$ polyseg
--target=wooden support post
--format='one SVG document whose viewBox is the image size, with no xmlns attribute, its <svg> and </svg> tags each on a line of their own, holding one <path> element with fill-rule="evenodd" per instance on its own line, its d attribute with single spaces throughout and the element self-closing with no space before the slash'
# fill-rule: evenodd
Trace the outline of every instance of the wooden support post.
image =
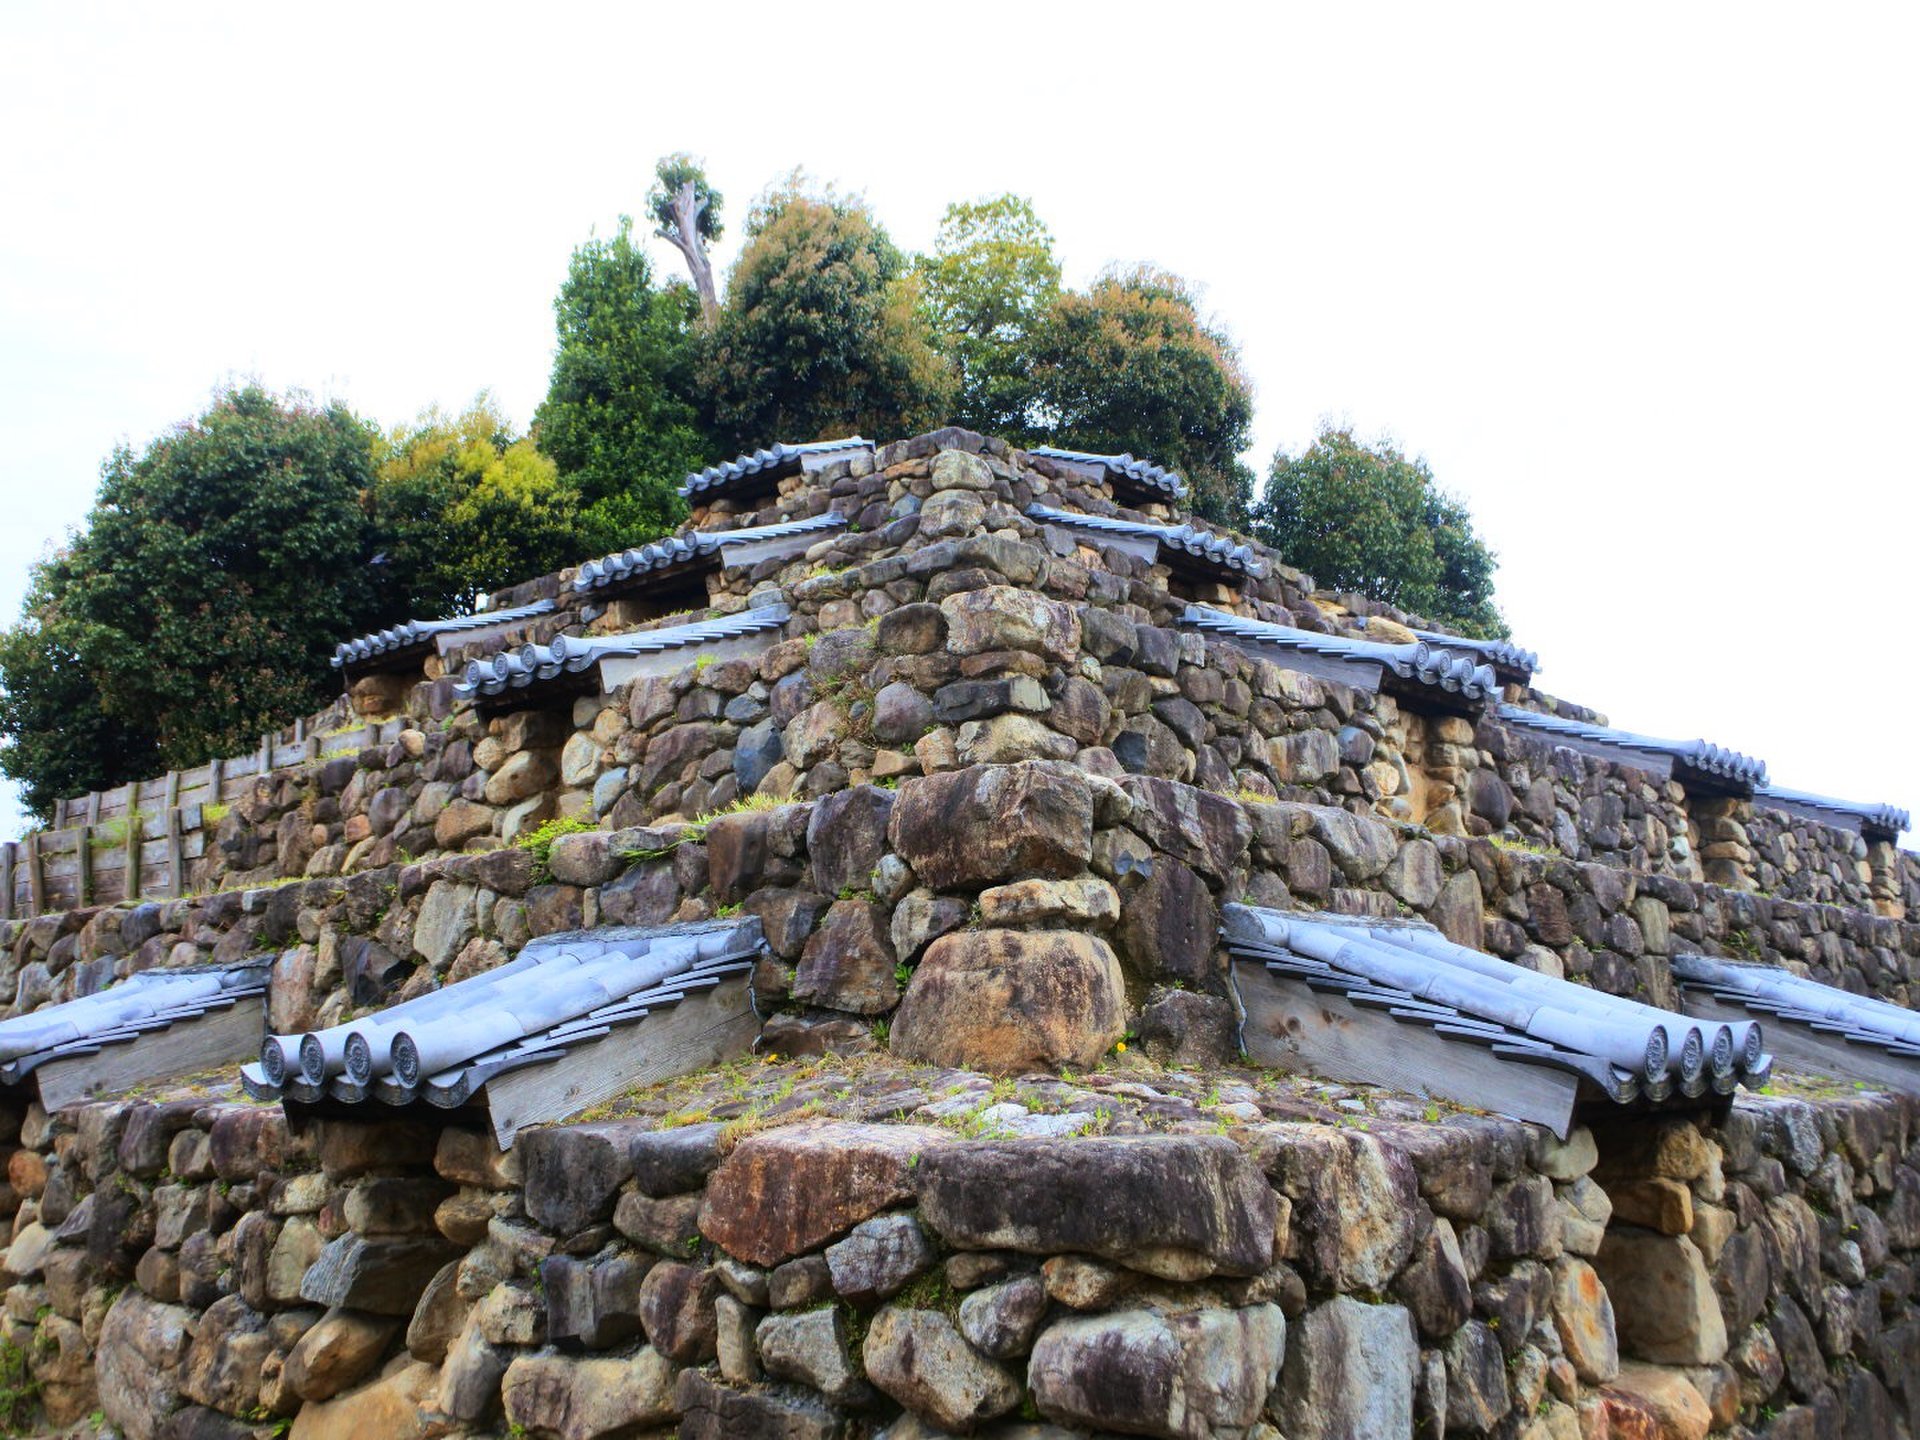
<svg viewBox="0 0 1920 1440">
<path fill-rule="evenodd" d="M 179 808 L 175 805 L 166 811 L 166 861 L 168 873 L 167 892 L 169 898 L 179 899 L 185 892 L 184 853 L 181 829 L 181 817 Z"/>
<path fill-rule="evenodd" d="M 222 757 L 215 757 L 209 761 L 207 766 L 209 778 L 209 803 L 224 803 L 224 761 Z"/>
<path fill-rule="evenodd" d="M 44 911 L 46 882 L 40 844 L 40 832 L 36 830 L 28 834 L 26 841 L 28 852 L 29 915 L 38 916 Z"/>
<path fill-rule="evenodd" d="M 140 893 L 144 821 L 138 809 L 139 782 L 128 782 L 125 815 L 125 866 L 123 874 L 123 899 L 129 902 L 135 900 Z"/>
<path fill-rule="evenodd" d="M 264 776 L 273 768 L 274 736 L 270 733 L 262 735 L 258 755 L 257 773 Z"/>
<path fill-rule="evenodd" d="M 303 716 L 294 720 L 292 742 L 297 745 L 303 744 L 307 737 L 306 721 Z"/>
<path fill-rule="evenodd" d="M 0 919 L 12 919 L 16 915 L 14 895 L 17 843 L 9 841 L 0 846 Z"/>
<path fill-rule="evenodd" d="M 162 805 L 163 811 L 177 809 L 180 800 L 181 778 L 178 771 L 170 769 L 165 775 Z"/>
<path fill-rule="evenodd" d="M 85 815 L 85 823 L 90 826 L 99 824 L 102 802 L 102 797 L 100 792 L 89 792 L 86 798 Z"/>
<path fill-rule="evenodd" d="M 92 839 L 94 831 L 91 824 L 84 823 L 73 829 L 76 866 L 76 906 L 85 906 L 92 903 Z"/>
</svg>

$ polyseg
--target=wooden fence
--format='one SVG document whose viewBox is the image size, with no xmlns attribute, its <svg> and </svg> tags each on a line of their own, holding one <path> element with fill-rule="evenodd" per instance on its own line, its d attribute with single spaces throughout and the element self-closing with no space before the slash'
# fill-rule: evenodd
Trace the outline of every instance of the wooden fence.
<svg viewBox="0 0 1920 1440">
<path fill-rule="evenodd" d="M 395 720 L 330 733 L 310 731 L 306 721 L 265 737 L 252 755 L 214 760 L 191 769 L 55 803 L 51 828 L 0 845 L 0 920 L 139 898 L 175 898 L 184 893 L 191 863 L 204 855 L 211 833 L 228 803 L 247 794 L 258 777 L 395 740 L 406 722 Z"/>
</svg>

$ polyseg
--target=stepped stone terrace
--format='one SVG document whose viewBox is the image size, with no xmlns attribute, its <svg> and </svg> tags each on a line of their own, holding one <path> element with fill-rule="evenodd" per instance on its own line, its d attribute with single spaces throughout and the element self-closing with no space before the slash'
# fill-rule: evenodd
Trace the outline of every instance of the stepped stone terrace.
<svg viewBox="0 0 1920 1440">
<path fill-rule="evenodd" d="M 52 828 L 0 853 L 0 961 L 13 1002 L 0 1030 L 4 1321 L 46 1429 L 102 1420 L 127 1437 L 356 1436 L 1204 1437 L 1872 1435 L 1920 1434 L 1920 926 L 1920 875 L 1893 807 L 1807 795 L 1726 744 L 1648 738 L 1537 687 L 1540 655 L 1316 586 L 1282 555 L 1184 516 L 1185 481 L 1155 463 L 944 431 L 879 445 L 857 438 L 774 445 L 688 477 L 682 530 L 498 592 L 478 612 L 341 640 L 342 700 L 240 757 L 63 805 Z"/>
</svg>

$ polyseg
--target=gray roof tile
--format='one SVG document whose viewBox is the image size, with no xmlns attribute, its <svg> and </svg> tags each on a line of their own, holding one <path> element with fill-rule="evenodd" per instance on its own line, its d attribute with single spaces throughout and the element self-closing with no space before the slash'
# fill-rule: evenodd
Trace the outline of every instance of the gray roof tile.
<svg viewBox="0 0 1920 1440">
<path fill-rule="evenodd" d="M 1180 620 L 1183 627 L 1283 652 L 1290 651 L 1353 667 L 1356 685 L 1366 686 L 1365 675 L 1383 670 L 1405 681 L 1411 681 L 1476 703 L 1497 695 L 1500 686 L 1491 666 L 1478 662 L 1478 656 L 1422 641 L 1413 644 L 1395 645 L 1348 639 L 1242 617 L 1203 606 L 1189 605 Z"/>
<path fill-rule="evenodd" d="M 1502 704 L 1496 713 L 1500 721 L 1550 737 L 1558 737 L 1619 751 L 1621 763 L 1633 764 L 1636 755 L 1663 759 L 1697 776 L 1729 784 L 1749 787 L 1765 783 L 1767 774 L 1765 762 L 1701 739 L 1678 741 L 1657 738 Z"/>
<path fill-rule="evenodd" d="M 649 928 L 613 927 L 541 937 L 529 943 L 513 961 L 485 973 L 329 1030 L 266 1037 L 259 1062 L 242 1067 L 243 1083 L 255 1098 L 405 1104 L 418 1099 L 446 1107 L 462 1105 L 496 1075 L 561 1058 L 573 1047 L 594 1041 L 732 977 L 746 975 L 765 948 L 757 918 Z"/>
<path fill-rule="evenodd" d="M 808 536 L 845 527 L 847 518 L 833 511 L 812 517 L 773 525 L 721 531 L 694 531 L 664 538 L 583 564 L 573 582 L 573 589 L 580 594 L 620 586 L 651 573 L 676 568 L 737 548 Z"/>
<path fill-rule="evenodd" d="M 521 606 L 433 620 L 408 620 L 397 626 L 359 637 L 336 646 L 330 663 L 336 668 L 345 668 L 404 652 L 425 648 L 442 636 L 535 618 L 555 610 L 554 600 L 546 599 Z"/>
<path fill-rule="evenodd" d="M 873 443 L 856 436 L 843 439 L 791 445 L 779 444 L 740 456 L 688 476 L 678 491 L 683 497 L 702 503 L 748 484 L 758 485 L 768 478 L 782 476 L 803 468 L 817 457 L 836 457 L 843 452 L 872 451 Z"/>
<path fill-rule="evenodd" d="M 1782 810 L 1797 817 L 1879 838 L 1892 838 L 1911 827 L 1911 818 L 1907 811 L 1889 804 L 1848 801 L 1768 784 L 1759 784 L 1754 789 L 1755 805 Z"/>
<path fill-rule="evenodd" d="M 1038 522 L 1101 534 L 1110 534 L 1151 541 L 1164 550 L 1175 552 L 1170 562 L 1166 555 L 1159 556 L 1162 563 L 1197 562 L 1209 568 L 1259 579 L 1267 573 L 1268 566 L 1253 547 L 1216 533 L 1189 525 L 1167 526 L 1067 511 L 1034 503 L 1025 511 L 1028 517 Z"/>
<path fill-rule="evenodd" d="M 1130 489 L 1160 501 L 1177 502 L 1185 498 L 1188 492 L 1187 484 L 1179 474 L 1128 454 L 1101 454 L 1073 451 L 1050 446 L 1031 448 L 1027 453 L 1034 457 L 1102 468 L 1108 481 L 1118 489 Z"/>
<path fill-rule="evenodd" d="M 1223 908 L 1228 952 L 1368 1008 L 1384 1009 L 1396 1021 L 1429 1027 L 1452 1040 L 1489 1047 L 1511 1061 L 1566 1070 L 1590 1080 L 1615 1103 L 1729 1092 L 1739 1083 L 1758 1086 L 1772 1067 L 1758 1026 L 1722 1027 L 1547 976 L 1451 942 L 1428 925 L 1287 912 L 1234 904 Z"/>
<path fill-rule="evenodd" d="M 1724 960 L 1697 954 L 1677 954 L 1671 960 L 1673 975 L 1687 988 L 1697 988 L 1779 1022 L 1819 1031 L 1839 1042 L 1870 1046 L 1903 1059 L 1920 1061 L 1920 1014 L 1889 1002 L 1848 992 L 1773 966 Z M 1913 1077 L 1920 1083 L 1919 1067 Z"/>
<path fill-rule="evenodd" d="M 0 1085 L 23 1083 L 35 1069 L 51 1061 L 93 1054 L 107 1047 L 134 1044 L 144 1035 L 224 1009 L 245 998 L 264 995 L 269 973 L 264 965 L 229 967 L 197 967 L 145 970 L 94 994 L 0 1020 Z"/>
<path fill-rule="evenodd" d="M 786 604 L 777 604 L 722 617 L 671 627 L 592 637 L 560 635 L 547 645 L 528 645 L 469 662 L 462 680 L 454 687 L 460 695 L 477 698 L 490 697 L 584 671 L 606 659 L 697 648 L 782 627 L 792 613 Z"/>
</svg>

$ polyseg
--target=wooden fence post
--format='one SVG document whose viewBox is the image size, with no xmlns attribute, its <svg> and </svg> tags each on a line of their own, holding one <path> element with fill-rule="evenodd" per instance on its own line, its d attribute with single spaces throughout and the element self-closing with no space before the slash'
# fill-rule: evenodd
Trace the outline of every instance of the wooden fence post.
<svg viewBox="0 0 1920 1440">
<path fill-rule="evenodd" d="M 28 852 L 29 914 L 34 917 L 42 913 L 45 903 L 45 877 L 40 847 L 40 831 L 29 832 L 26 841 Z"/>
<path fill-rule="evenodd" d="M 13 919 L 15 914 L 15 898 L 14 894 L 17 842 L 8 841 L 0 849 L 0 919 Z"/>
<path fill-rule="evenodd" d="M 166 861 L 168 869 L 167 891 L 169 898 L 179 899 L 184 893 L 184 852 L 182 839 L 180 809 L 176 805 L 166 811 Z"/>
<path fill-rule="evenodd" d="M 74 836 L 74 846 L 76 862 L 76 907 L 84 907 L 92 902 L 93 881 L 92 872 L 92 839 L 94 831 L 91 824 L 83 823 L 69 832 Z"/>
<path fill-rule="evenodd" d="M 123 900 L 133 902 L 140 894 L 144 821 L 138 809 L 139 782 L 130 782 L 127 786 L 125 844 L 125 865 L 123 873 Z"/>
</svg>

